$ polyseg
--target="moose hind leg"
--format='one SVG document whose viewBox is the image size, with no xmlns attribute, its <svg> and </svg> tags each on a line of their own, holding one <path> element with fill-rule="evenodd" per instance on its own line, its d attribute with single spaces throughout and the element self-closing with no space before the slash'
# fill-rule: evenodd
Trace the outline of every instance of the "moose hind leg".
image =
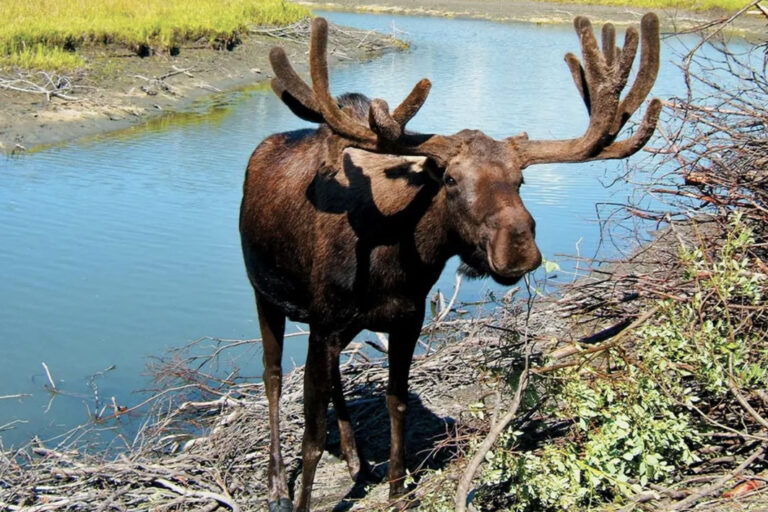
<svg viewBox="0 0 768 512">
<path fill-rule="evenodd" d="M 351 478 L 356 482 L 362 479 L 368 481 L 372 480 L 372 472 L 367 461 L 362 455 L 359 449 L 354 430 L 343 393 L 339 364 L 339 356 L 337 355 L 333 363 L 332 384 L 331 393 L 335 411 L 337 416 L 340 435 L 342 453 L 346 461 Z"/>
<path fill-rule="evenodd" d="M 310 508 L 311 494 L 317 465 L 324 451 L 327 435 L 327 415 L 330 398 L 332 375 L 332 364 L 333 360 L 329 344 L 333 340 L 321 338 L 310 325 L 309 345 L 304 377 L 304 405 L 305 429 L 302 444 L 302 474 L 301 485 L 297 500 L 295 512 L 309 512 Z"/>
<path fill-rule="evenodd" d="M 279 405 L 282 382 L 282 371 L 281 364 L 285 323 L 285 315 L 274 306 L 257 294 L 256 301 L 262 338 L 264 371 L 263 376 L 268 402 L 268 407 L 270 434 L 270 443 L 268 473 L 268 504 L 269 512 L 291 512 L 293 508 L 289 495 L 285 469 L 280 448 Z"/>
<path fill-rule="evenodd" d="M 408 396 L 408 377 L 414 350 L 421 328 L 421 321 L 410 326 L 390 333 L 389 350 L 389 378 L 386 401 L 390 416 L 391 430 L 391 441 L 388 479 L 390 483 L 389 499 L 395 499 L 405 494 L 405 425 Z"/>
</svg>

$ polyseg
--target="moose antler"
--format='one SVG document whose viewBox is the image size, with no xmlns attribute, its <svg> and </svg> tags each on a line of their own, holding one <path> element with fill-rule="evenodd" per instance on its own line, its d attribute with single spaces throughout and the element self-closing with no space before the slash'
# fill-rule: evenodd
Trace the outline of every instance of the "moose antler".
<svg viewBox="0 0 768 512">
<path fill-rule="evenodd" d="M 621 93 L 626 85 L 638 45 L 637 30 L 631 27 L 626 32 L 624 48 L 615 47 L 615 30 L 612 24 L 604 25 L 602 31 L 602 53 L 598 47 L 590 22 L 585 17 L 577 17 L 574 21 L 574 26 L 580 38 L 584 65 L 570 52 L 565 58 L 577 88 L 583 99 L 590 117 L 588 128 L 582 137 L 565 140 L 528 140 L 524 137 L 511 138 L 509 142 L 517 147 L 524 167 L 534 164 L 557 162 L 573 162 L 627 157 L 642 148 L 652 135 L 659 117 L 661 102 L 657 99 L 651 100 L 644 117 L 634 135 L 622 141 L 614 141 L 626 122 L 642 103 L 655 81 L 659 67 L 659 28 L 657 15 L 650 13 L 643 16 L 641 23 L 641 56 L 639 69 L 635 81 L 624 99 L 620 100 Z"/>
<path fill-rule="evenodd" d="M 602 27 L 602 51 L 598 47 L 590 22 L 585 17 L 578 17 L 573 21 L 582 46 L 583 65 L 574 54 L 567 54 L 565 60 L 590 116 L 588 128 L 582 137 L 566 140 L 529 140 L 525 134 L 505 139 L 519 155 L 521 167 L 548 162 L 571 162 L 623 158 L 636 152 L 645 145 L 653 133 L 660 113 L 661 101 L 652 99 L 641 123 L 632 137 L 616 142 L 619 132 L 649 93 L 659 70 L 659 31 L 657 15 L 649 13 L 642 18 L 640 36 L 632 26 L 627 30 L 623 48 L 617 48 L 615 29 L 610 23 Z M 332 146 L 328 164 L 333 167 L 338 165 L 338 158 L 345 147 L 353 147 L 381 153 L 404 154 L 432 157 L 440 165 L 446 164 L 461 148 L 461 137 L 406 133 L 405 126 L 426 101 L 431 85 L 428 79 L 420 80 L 403 102 L 391 114 L 387 102 L 376 98 L 370 104 L 367 122 L 341 108 L 329 91 L 327 52 L 328 24 L 323 18 L 315 18 L 311 24 L 310 63 L 311 86 L 301 79 L 292 67 L 283 49 L 276 46 L 270 53 L 270 60 L 276 76 L 272 81 L 272 89 L 296 115 L 311 122 L 324 123 L 339 137 Z M 640 66 L 634 82 L 623 100 L 621 94 L 627 83 L 639 42 L 641 46 Z"/>
<path fill-rule="evenodd" d="M 391 114 L 387 102 L 382 99 L 374 99 L 370 104 L 367 125 L 358 118 L 343 110 L 332 96 L 329 87 L 327 56 L 328 25 L 325 19 L 319 17 L 312 20 L 310 47 L 310 65 L 311 87 L 299 77 L 291 65 L 283 49 L 277 46 L 270 51 L 270 61 L 276 76 L 271 83 L 273 90 L 296 115 L 311 122 L 323 122 L 344 139 L 343 146 L 388 153 L 430 156 L 440 161 L 445 160 L 453 147 L 446 138 L 438 135 L 406 135 L 405 126 L 426 101 L 431 85 L 428 79 L 421 79 L 399 106 Z"/>
</svg>

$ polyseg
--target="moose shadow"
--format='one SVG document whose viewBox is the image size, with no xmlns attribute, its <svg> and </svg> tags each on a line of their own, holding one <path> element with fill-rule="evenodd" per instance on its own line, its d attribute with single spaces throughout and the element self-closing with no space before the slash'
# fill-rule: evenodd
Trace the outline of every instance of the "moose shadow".
<svg viewBox="0 0 768 512">
<path fill-rule="evenodd" d="M 355 164 L 348 153 L 344 153 L 342 171 L 348 183 L 344 184 L 338 180 L 336 173 L 317 173 L 305 192 L 308 201 L 320 212 L 346 215 L 347 223 L 356 237 L 354 292 L 361 295 L 368 289 L 371 267 L 371 254 L 376 247 L 399 245 L 399 263 L 408 276 L 414 280 L 408 283 L 415 289 L 422 289 L 425 283 L 429 289 L 435 269 L 427 269 L 419 254 L 414 237 L 415 227 L 427 212 L 440 188 L 439 184 L 425 171 L 420 172 L 414 171 L 410 162 L 398 163 L 383 171 L 387 180 L 405 180 L 408 187 L 414 187 L 411 201 L 400 210 L 388 215 L 381 212 L 375 203 L 371 177 L 364 173 L 363 168 Z"/>
<path fill-rule="evenodd" d="M 442 269 L 442 265 L 423 262 L 415 241 L 415 229 L 430 208 L 441 186 L 425 171 L 414 170 L 412 162 L 397 161 L 390 167 L 382 170 L 385 180 L 402 180 L 395 189 L 409 197 L 407 201 L 399 197 L 374 197 L 374 182 L 345 152 L 340 173 L 317 172 L 305 192 L 306 198 L 318 211 L 345 216 L 345 221 L 351 231 L 337 236 L 348 236 L 355 245 L 354 252 L 339 261 L 334 271 L 342 275 L 349 271 L 349 279 L 338 279 L 350 288 L 333 302 L 325 303 L 326 307 L 344 317 L 345 308 L 365 306 L 365 298 L 377 295 L 370 282 L 373 252 L 379 246 L 397 246 L 398 265 L 405 276 L 406 295 L 423 298 Z M 390 454 L 390 421 L 382 386 L 371 384 L 355 390 L 354 397 L 349 398 L 348 409 L 362 455 L 371 464 L 374 481 L 362 480 L 355 483 L 333 510 L 346 511 L 367 494 L 370 483 L 384 482 Z M 454 419 L 437 415 L 425 406 L 416 394 L 409 393 L 406 434 L 406 466 L 412 474 L 417 470 L 444 467 L 456 450 L 442 441 L 449 437 L 455 424 Z M 325 448 L 334 456 L 343 460 L 340 437 L 335 413 L 331 407 L 328 418 L 329 433 Z M 301 459 L 296 459 L 288 465 L 289 488 L 295 488 L 301 469 Z M 375 201 L 394 201 L 384 211 L 395 210 L 384 214 Z M 356 300 L 350 307 L 349 291 Z"/>
<path fill-rule="evenodd" d="M 367 495 L 370 485 L 382 483 L 386 478 L 390 446 L 390 423 L 383 391 L 370 386 L 361 390 L 354 400 L 348 402 L 348 407 L 362 454 L 374 470 L 374 481 L 355 481 L 347 493 L 333 508 L 334 512 L 348 511 L 356 502 Z M 420 470 L 443 468 L 456 454 L 456 443 L 442 443 L 450 438 L 456 423 L 455 418 L 439 416 L 427 407 L 415 393 L 409 393 L 406 435 L 406 463 L 408 470 L 418 482 Z M 343 460 L 340 437 L 335 413 L 331 407 L 328 418 L 329 432 L 325 449 L 336 458 Z M 296 481 L 301 472 L 300 459 L 296 459 L 289 467 L 289 487 L 295 488 Z M 351 482 L 344 466 L 344 477 Z"/>
</svg>

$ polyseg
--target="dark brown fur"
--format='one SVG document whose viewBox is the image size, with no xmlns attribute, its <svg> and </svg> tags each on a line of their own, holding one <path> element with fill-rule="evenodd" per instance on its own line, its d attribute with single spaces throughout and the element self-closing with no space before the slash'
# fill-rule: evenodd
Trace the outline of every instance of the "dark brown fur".
<svg viewBox="0 0 768 512">
<path fill-rule="evenodd" d="M 617 142 L 617 133 L 649 92 L 658 68 L 658 21 L 653 14 L 643 17 L 643 50 L 639 74 L 625 99 L 620 99 L 638 43 L 637 32 L 630 29 L 622 52 L 615 48 L 613 27 L 606 25 L 602 54 L 586 18 L 575 19 L 586 65 L 570 54 L 566 59 L 590 115 L 589 127 L 581 138 L 558 141 L 534 141 L 525 135 L 495 140 L 478 131 L 465 130 L 450 136 L 411 134 L 403 129 L 426 99 L 431 83 L 421 80 L 402 104 L 390 114 L 386 102 L 352 94 L 334 100 L 329 93 L 326 54 L 328 26 L 323 19 L 314 19 L 310 49 L 311 88 L 295 73 L 282 49 L 272 49 L 271 58 L 276 76 L 272 87 L 293 112 L 305 119 L 322 123 L 319 129 L 278 134 L 267 138 L 254 152 L 248 164 L 241 207 L 240 228 L 246 269 L 255 292 L 264 347 L 264 377 L 269 407 L 270 432 L 269 511 L 287 512 L 292 508 L 280 448 L 278 404 L 281 390 L 281 363 L 285 318 L 309 323 L 310 331 L 304 381 L 305 432 L 302 444 L 302 479 L 294 511 L 308 512 L 316 466 L 325 447 L 328 402 L 333 400 L 339 423 L 342 449 L 353 479 L 366 479 L 368 466 L 359 453 L 342 392 L 338 356 L 355 335 L 364 329 L 389 333 L 389 382 L 386 400 L 391 422 L 390 497 L 399 497 L 404 491 L 405 463 L 404 439 L 408 372 L 423 320 L 426 296 L 451 256 L 460 255 L 465 269 L 475 276 L 489 276 L 503 284 L 513 284 L 542 262 L 535 240 L 535 223 L 519 197 L 523 168 L 536 163 L 566 162 L 625 157 L 640 149 L 653 132 L 661 104 L 654 99 L 634 136 Z"/>
<path fill-rule="evenodd" d="M 304 443 L 305 471 L 297 510 L 307 510 L 313 472 L 325 441 L 327 402 L 332 395 L 339 419 L 343 450 L 354 478 L 366 476 L 366 462 L 359 457 L 338 378 L 338 355 L 362 328 L 390 333 L 390 382 L 387 401 L 392 417 L 392 451 L 389 475 L 392 497 L 402 493 L 405 473 L 403 435 L 407 395 L 407 373 L 424 316 L 425 298 L 451 256 L 458 255 L 479 275 L 491 275 L 501 282 L 511 284 L 542 261 L 534 240 L 534 223 L 518 195 L 522 177 L 510 148 L 475 132 L 466 132 L 466 147 L 449 174 L 457 184 L 445 185 L 445 171 L 426 158 L 380 155 L 354 149 L 345 150 L 341 173 L 320 173 L 325 153 L 334 136 L 327 128 L 271 136 L 256 149 L 248 165 L 240 223 L 244 256 L 249 277 L 256 293 L 265 344 L 265 381 L 278 384 L 267 388 L 278 400 L 284 318 L 310 323 L 309 355 L 306 368 L 305 407 L 308 428 Z M 274 472 L 270 477 L 270 499 L 273 503 L 287 496 L 279 450 L 277 408 L 272 423 L 277 451 L 272 453 Z"/>
</svg>

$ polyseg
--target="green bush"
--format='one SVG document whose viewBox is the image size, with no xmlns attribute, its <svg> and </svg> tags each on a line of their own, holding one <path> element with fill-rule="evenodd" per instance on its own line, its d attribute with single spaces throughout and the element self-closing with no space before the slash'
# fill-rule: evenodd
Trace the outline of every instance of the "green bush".
<svg viewBox="0 0 768 512">
<path fill-rule="evenodd" d="M 755 270 L 749 249 L 754 245 L 753 233 L 736 215 L 719 249 L 704 247 L 679 250 L 680 288 L 688 291 L 688 297 L 656 303 L 658 311 L 652 320 L 634 333 L 633 348 L 606 354 L 596 362 L 559 370 L 536 383 L 550 398 L 545 407 L 550 420 L 568 425 L 561 437 L 537 444 L 534 433 L 508 432 L 488 458 L 473 503 L 480 510 L 541 511 L 597 509 L 624 503 L 629 497 L 643 491 L 650 483 L 667 481 L 675 473 L 700 460 L 695 451 L 701 442 L 701 434 L 717 428 L 697 414 L 698 406 L 724 401 L 731 386 L 744 393 L 768 387 L 768 356 L 764 329 L 734 312 L 755 310 L 763 304 L 766 276 Z"/>
</svg>

